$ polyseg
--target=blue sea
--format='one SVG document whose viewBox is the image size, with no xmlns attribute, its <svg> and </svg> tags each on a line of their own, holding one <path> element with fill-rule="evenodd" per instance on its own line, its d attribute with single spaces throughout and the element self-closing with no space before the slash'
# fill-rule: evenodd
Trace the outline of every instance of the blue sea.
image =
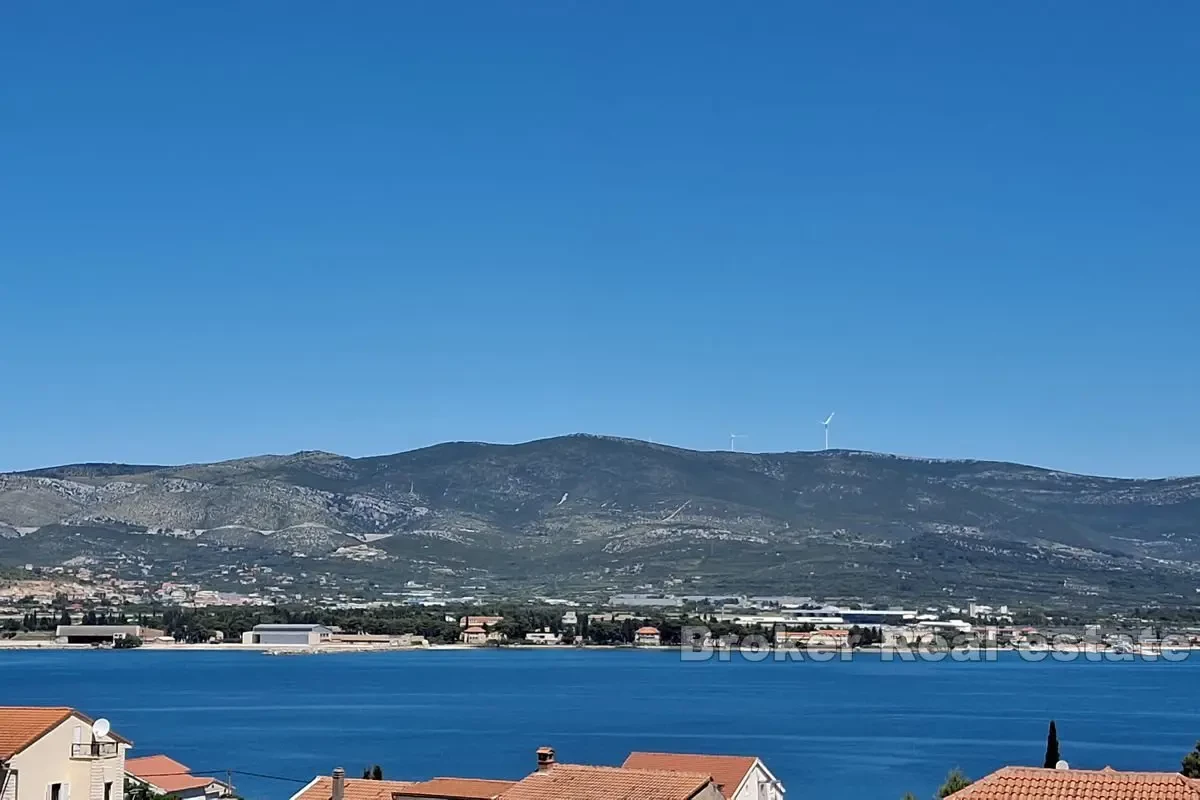
<svg viewBox="0 0 1200 800">
<path fill-rule="evenodd" d="M 753 754 L 762 757 L 794 796 L 898 800 L 907 790 L 929 798 L 951 766 L 977 777 L 1006 764 L 1041 765 L 1048 721 L 1055 718 L 1064 757 L 1074 766 L 1172 771 L 1200 737 L 1200 655 L 1184 662 L 1028 662 L 1005 652 L 994 663 L 885 662 L 876 654 L 858 654 L 850 662 L 683 662 L 676 652 L 515 650 L 402 652 L 279 657 L 247 652 L 0 651 L 0 704 L 68 705 L 111 720 L 114 730 L 135 741 L 134 756 L 165 752 L 205 775 L 233 770 L 237 791 L 252 800 L 284 800 L 313 776 L 343 765 L 352 777 L 368 765 L 381 764 L 387 778 L 423 779 L 437 774 L 518 779 L 533 769 L 535 748 L 553 745 L 561 761 L 616 765 L 632 750 Z"/>
</svg>

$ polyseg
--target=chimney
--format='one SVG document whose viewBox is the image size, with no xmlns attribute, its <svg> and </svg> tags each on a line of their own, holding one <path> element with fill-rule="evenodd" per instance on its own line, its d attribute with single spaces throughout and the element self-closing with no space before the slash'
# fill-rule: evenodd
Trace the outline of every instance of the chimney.
<svg viewBox="0 0 1200 800">
<path fill-rule="evenodd" d="M 332 785 L 331 800 L 344 800 L 345 788 L 345 773 L 343 768 L 339 767 L 333 770 L 332 777 Z"/>
<path fill-rule="evenodd" d="M 556 762 L 554 749 L 550 747 L 539 747 L 536 752 L 537 770 L 538 772 L 549 770 Z"/>
</svg>

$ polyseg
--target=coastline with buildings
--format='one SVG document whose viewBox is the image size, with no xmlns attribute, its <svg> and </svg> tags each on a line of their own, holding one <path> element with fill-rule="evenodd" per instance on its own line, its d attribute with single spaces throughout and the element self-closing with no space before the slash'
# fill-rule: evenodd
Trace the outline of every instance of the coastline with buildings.
<svg viewBox="0 0 1200 800">
<path fill-rule="evenodd" d="M 910 651 L 973 650 L 1146 655 L 1183 652 L 1200 647 L 1200 622 L 1165 627 L 1154 620 L 1115 616 L 1093 622 L 1076 619 L 1060 621 L 1041 613 L 1040 625 L 1030 610 L 980 603 L 902 608 L 825 602 L 809 597 L 634 594 L 617 594 L 595 604 L 568 598 L 538 598 L 528 602 L 432 599 L 437 590 L 420 587 L 403 604 L 340 602 L 325 606 L 274 606 L 248 602 L 217 605 L 232 598 L 176 584 L 162 584 L 151 593 L 161 599 L 145 605 L 143 596 L 111 595 L 82 584 L 40 579 L 6 582 L 0 589 L 0 649 L 71 649 L 136 647 L 167 650 L 248 649 L 272 653 L 361 653 L 403 649 L 539 649 L 656 648 L 722 653 L 734 648 L 771 651 L 904 653 Z"/>
</svg>

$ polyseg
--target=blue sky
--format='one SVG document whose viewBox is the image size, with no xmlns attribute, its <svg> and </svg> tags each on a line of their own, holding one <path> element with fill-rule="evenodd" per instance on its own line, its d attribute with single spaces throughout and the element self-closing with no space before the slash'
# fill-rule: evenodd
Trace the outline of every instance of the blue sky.
<svg viewBox="0 0 1200 800">
<path fill-rule="evenodd" d="M 7 6 L 0 28 L 0 470 L 84 460 L 180 462 L 319 448 L 357 455 L 407 449 L 449 439 L 513 441 L 577 431 L 619 434 L 705 449 L 726 448 L 732 431 L 752 450 L 818 449 L 823 416 L 835 409 L 834 445 L 926 456 L 996 458 L 1120 476 L 1200 473 L 1200 102 L 1199 5 L 1063 2 L 1050 7 L 920 3 L 659 3 L 206 3 L 123 3 Z"/>
</svg>

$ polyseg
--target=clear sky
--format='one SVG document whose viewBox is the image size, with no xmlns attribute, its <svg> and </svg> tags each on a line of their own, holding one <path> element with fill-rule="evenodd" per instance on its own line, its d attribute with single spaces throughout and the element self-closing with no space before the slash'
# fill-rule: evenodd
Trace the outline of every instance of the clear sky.
<svg viewBox="0 0 1200 800">
<path fill-rule="evenodd" d="M 316 448 L 363 456 L 454 439 L 512 441 L 585 430 L 708 449 L 726 448 L 733 431 L 750 450 L 818 449 L 822 417 L 835 410 L 834 445 L 926 456 L 995 458 L 1116 475 L 1200 474 L 1200 5 L 1193 2 L 927 3 L 502 2 L 7 3 L 0 20 L 0 470 L 88 460 L 178 463 Z"/>
</svg>

